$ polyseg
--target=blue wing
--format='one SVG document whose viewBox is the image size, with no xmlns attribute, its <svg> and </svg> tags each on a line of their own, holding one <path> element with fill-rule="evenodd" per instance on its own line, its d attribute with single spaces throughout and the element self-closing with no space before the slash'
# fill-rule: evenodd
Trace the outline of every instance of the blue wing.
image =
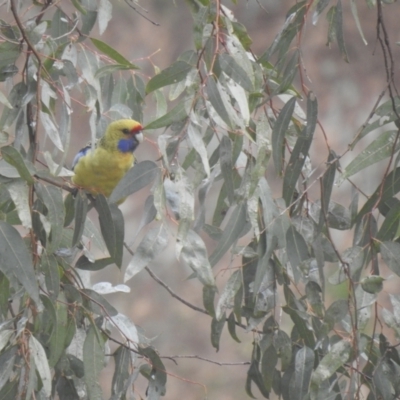
<svg viewBox="0 0 400 400">
<path fill-rule="evenodd" d="M 72 163 L 72 170 L 74 170 L 74 168 L 82 157 L 86 155 L 87 153 L 91 151 L 91 145 L 89 144 L 80 150 L 79 151 L 74 158 L 73 162 Z"/>
</svg>

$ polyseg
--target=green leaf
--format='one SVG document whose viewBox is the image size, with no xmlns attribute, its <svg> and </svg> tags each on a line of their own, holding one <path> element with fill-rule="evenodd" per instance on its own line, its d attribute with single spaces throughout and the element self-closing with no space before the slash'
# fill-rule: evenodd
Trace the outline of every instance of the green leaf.
<svg viewBox="0 0 400 400">
<path fill-rule="evenodd" d="M 349 62 L 347 53 L 344 41 L 343 30 L 343 15 L 341 0 L 338 0 L 336 8 L 336 19 L 335 23 L 336 27 L 336 37 L 341 54 L 343 59 L 347 62 Z"/>
<path fill-rule="evenodd" d="M 260 391 L 263 396 L 268 399 L 269 397 L 269 393 L 267 389 L 265 387 L 261 373 L 260 373 L 257 360 L 253 360 L 247 373 L 246 387 L 246 391 L 248 395 L 255 399 L 251 392 L 251 382 L 254 382 Z"/>
<path fill-rule="evenodd" d="M 86 308 L 95 314 L 100 315 L 106 317 L 113 317 L 117 315 L 118 311 L 101 295 L 95 291 L 90 289 L 82 289 L 81 294 L 82 292 L 83 298 L 83 303 Z"/>
<path fill-rule="evenodd" d="M 400 276 L 400 244 L 396 242 L 384 242 L 380 244 L 380 249 L 382 256 L 382 257 L 385 262 L 390 269 L 399 276 Z"/>
<path fill-rule="evenodd" d="M 332 151 L 330 151 L 327 162 L 328 167 L 323 176 L 322 181 L 321 206 L 321 211 L 318 223 L 318 231 L 321 231 L 323 226 L 324 220 L 324 216 L 328 214 L 328 212 L 333 185 L 337 166 L 338 166 L 338 162 L 336 154 Z"/>
<path fill-rule="evenodd" d="M 361 285 L 362 289 L 368 293 L 375 294 L 381 292 L 383 289 L 383 282 L 385 279 L 379 276 L 374 275 L 363 278 L 361 281 Z"/>
<path fill-rule="evenodd" d="M 311 91 L 308 96 L 307 107 L 307 124 L 306 126 L 297 140 L 284 175 L 283 190 L 283 197 L 285 200 L 287 206 L 291 205 L 293 195 L 297 181 L 300 176 L 302 169 L 306 159 L 309 155 L 308 153 L 312 142 L 313 134 L 315 130 L 317 119 L 317 101 L 314 94 Z"/>
<path fill-rule="evenodd" d="M 224 316 L 226 311 L 233 306 L 234 297 L 242 285 L 242 275 L 240 270 L 237 270 L 231 275 L 226 284 L 220 296 L 216 309 L 216 319 L 219 320 Z"/>
<path fill-rule="evenodd" d="M 30 356 L 34 359 L 36 370 L 40 377 L 43 387 L 42 389 L 43 393 L 46 397 L 50 397 L 52 390 L 52 377 L 50 369 L 48 360 L 44 349 L 40 342 L 32 335 L 29 338 L 29 346 Z"/>
<path fill-rule="evenodd" d="M 332 303 L 327 310 L 324 317 L 324 321 L 328 326 L 329 330 L 333 329 L 334 325 L 339 322 L 343 320 L 348 313 L 348 300 L 346 299 L 339 299 Z"/>
<path fill-rule="evenodd" d="M 112 65 L 107 65 L 102 67 L 97 70 L 94 76 L 97 80 L 98 79 L 102 78 L 109 74 L 111 74 L 117 71 L 121 71 L 134 69 L 138 67 L 134 68 L 130 66 L 122 64 L 110 64 Z"/>
<path fill-rule="evenodd" d="M 43 253 L 40 260 L 40 265 L 45 277 L 46 287 L 48 293 L 50 298 L 54 301 L 56 300 L 59 294 L 60 286 L 60 277 L 57 260 L 56 260 L 55 256 L 51 254 Z"/>
<path fill-rule="evenodd" d="M 160 357 L 154 349 L 150 346 L 146 347 L 138 347 L 139 354 L 140 354 L 150 361 L 151 369 L 148 374 L 145 375 L 149 382 L 148 387 L 146 392 L 148 400 L 155 400 L 160 398 L 160 396 L 164 396 L 166 392 L 166 388 L 167 378 L 166 369 Z"/>
<path fill-rule="evenodd" d="M 111 388 L 112 388 L 112 394 L 114 398 L 124 398 L 120 395 L 125 395 L 128 388 L 127 387 L 129 383 L 130 374 L 131 356 L 131 351 L 125 347 L 121 346 L 114 352 L 113 356 L 115 364 L 115 368 L 113 376 Z"/>
<path fill-rule="evenodd" d="M 275 168 L 278 173 L 281 173 L 283 167 L 284 143 L 284 139 L 290 123 L 297 100 L 296 97 L 292 97 L 285 105 L 282 109 L 273 127 L 272 134 L 272 152 L 274 164 Z"/>
<path fill-rule="evenodd" d="M 389 199 L 397 194 L 400 190 L 400 166 L 393 171 L 389 173 L 383 183 L 383 188 L 380 183 L 372 196 L 368 200 L 364 205 L 358 214 L 355 220 L 355 223 L 359 223 L 362 219 L 364 215 L 370 212 L 376 206 L 380 207 L 383 204 Z"/>
<path fill-rule="evenodd" d="M 129 263 L 126 269 L 124 277 L 124 282 L 126 282 L 138 273 L 157 257 L 167 247 L 168 243 L 169 235 L 163 225 L 161 225 L 148 231 L 134 253 L 133 257 Z"/>
<path fill-rule="evenodd" d="M 321 288 L 318 283 L 317 283 L 313 281 L 309 281 L 306 285 L 306 297 L 311 309 L 315 315 L 322 319 L 324 315 L 324 305 L 322 301 L 322 292 Z"/>
<path fill-rule="evenodd" d="M 195 272 L 197 277 L 203 285 L 208 286 L 215 287 L 215 280 L 212 271 L 210 263 L 207 256 L 207 250 L 203 240 L 197 233 L 190 229 L 187 234 L 186 238 L 183 244 L 180 257 L 185 263 L 187 265 Z"/>
<path fill-rule="evenodd" d="M 184 61 L 179 60 L 150 79 L 146 86 L 146 94 L 150 93 L 158 89 L 181 81 L 186 78 L 188 74 L 193 68 L 193 66 Z"/>
<path fill-rule="evenodd" d="M 134 165 L 124 176 L 119 182 L 111 194 L 109 198 L 109 203 L 115 203 L 131 194 L 135 193 L 149 184 L 153 182 L 158 174 L 159 169 L 157 165 L 153 162 L 149 160 L 146 160 L 141 162 Z"/>
<path fill-rule="evenodd" d="M 68 330 L 67 332 L 68 318 L 68 312 L 67 301 L 64 293 L 60 292 L 58 299 L 59 300 L 54 303 L 56 315 L 56 320 L 54 324 L 52 334 L 50 338 L 49 345 L 49 364 L 52 369 L 56 364 L 65 350 L 66 341 Z"/>
<path fill-rule="evenodd" d="M 7 107 L 11 109 L 14 107 L 12 105 L 7 98 L 3 93 L 3 92 L 0 91 L 0 103 L 4 104 Z"/>
<path fill-rule="evenodd" d="M 302 400 L 308 394 L 309 390 L 309 385 L 314 365 L 314 351 L 306 346 L 304 346 L 296 353 L 295 360 L 295 368 L 294 375 L 290 381 L 289 391 L 291 400 Z"/>
<path fill-rule="evenodd" d="M 51 239 L 47 246 L 47 252 L 51 253 L 57 250 L 63 237 L 63 228 L 65 212 L 61 189 L 51 185 L 44 186 L 38 182 L 35 185 L 35 189 L 39 197 L 47 208 L 47 213 L 46 217 L 51 225 Z"/>
<path fill-rule="evenodd" d="M 310 257 L 307 245 L 302 235 L 296 230 L 294 226 L 290 226 L 286 233 L 287 249 L 288 258 L 291 265 L 293 269 L 297 268 L 302 262 L 306 260 Z"/>
<path fill-rule="evenodd" d="M 317 3 L 316 9 L 313 15 L 313 16 L 312 20 L 314 25 L 316 25 L 318 18 L 323 11 L 327 6 L 329 4 L 330 0 L 319 0 Z"/>
<path fill-rule="evenodd" d="M 119 64 L 127 67 L 130 69 L 139 69 L 139 67 L 133 64 L 124 57 L 117 51 L 113 48 L 104 42 L 100 40 L 93 38 L 89 38 L 96 47 L 99 50 L 104 54 L 111 58 Z"/>
<path fill-rule="evenodd" d="M 234 242 L 240 237 L 244 230 L 247 220 L 246 204 L 243 203 L 236 206 L 232 213 L 231 217 L 228 222 L 218 243 L 217 247 L 213 253 L 209 258 L 210 263 L 212 267 L 218 262 L 229 249 Z"/>
<path fill-rule="evenodd" d="M 351 354 L 352 349 L 352 345 L 350 341 L 346 340 L 341 340 L 333 345 L 328 352 L 323 358 L 320 362 L 315 370 L 313 371 L 311 379 L 311 384 L 310 388 L 312 393 L 317 391 L 320 384 L 324 381 L 332 376 L 349 358 Z"/>
<path fill-rule="evenodd" d="M 17 169 L 21 178 L 25 180 L 29 184 L 33 184 L 34 182 L 33 176 L 35 172 L 34 167 L 26 163 L 22 156 L 14 147 L 10 146 L 6 146 L 1 148 L 1 154 L 5 161 Z"/>
<path fill-rule="evenodd" d="M 100 35 L 102 35 L 106 29 L 108 24 L 112 17 L 112 6 L 109 0 L 100 0 L 99 4 L 98 15 L 98 19 L 99 31 Z"/>
<path fill-rule="evenodd" d="M 17 279 L 38 307 L 39 311 L 43 309 L 39 296 L 39 290 L 32 262 L 32 255 L 29 253 L 25 244 L 17 230 L 6 222 L 0 221 L 0 270 L 11 280 Z"/>
<path fill-rule="evenodd" d="M 203 288 L 203 304 L 205 309 L 211 317 L 215 317 L 215 310 L 214 303 L 215 295 L 217 292 L 217 288 L 216 286 L 212 286 L 204 285 Z"/>
<path fill-rule="evenodd" d="M 81 239 L 85 225 L 87 215 L 88 207 L 88 200 L 86 195 L 83 190 L 79 190 L 76 196 L 75 200 L 75 204 L 74 211 L 75 209 L 75 214 L 74 218 L 75 222 L 73 237 L 72 242 L 72 247 L 76 246 Z"/>
<path fill-rule="evenodd" d="M 218 55 L 218 60 L 221 71 L 228 75 L 230 78 L 242 87 L 249 92 L 255 91 L 253 85 L 248 75 L 242 67 L 237 63 L 233 57 L 225 53 L 223 53 Z"/>
<path fill-rule="evenodd" d="M 399 150 L 400 146 L 399 140 L 395 141 L 399 132 L 394 130 L 380 134 L 378 138 L 370 144 L 357 156 L 356 156 L 344 170 L 339 182 L 338 185 L 344 180 L 367 167 L 368 167 L 390 156 Z M 392 147 L 396 141 L 396 148 Z"/>
<path fill-rule="evenodd" d="M 30 205 L 29 198 L 29 187 L 26 181 L 24 181 L 21 179 L 16 179 L 11 182 L 4 185 L 7 189 L 10 196 L 16 208 L 20 222 L 25 228 L 30 229 L 32 228 L 32 218 Z"/>
<path fill-rule="evenodd" d="M 400 200 L 392 206 L 389 212 L 385 216 L 385 218 L 380 228 L 376 237 L 380 241 L 389 241 L 397 239 L 400 219 Z"/>
<path fill-rule="evenodd" d="M 221 167 L 221 171 L 225 182 L 227 192 L 227 196 L 230 204 L 232 204 L 234 200 L 234 194 L 233 171 L 232 148 L 231 141 L 228 136 L 223 136 L 219 148 L 219 158 Z"/>
<path fill-rule="evenodd" d="M 227 320 L 228 326 L 228 330 L 231 336 L 236 342 L 241 343 L 241 342 L 236 333 L 236 328 L 235 313 L 232 311 L 229 316 Z"/>
<path fill-rule="evenodd" d="M 359 18 L 358 13 L 356 2 L 355 0 L 351 0 L 350 3 L 351 10 L 358 30 L 362 39 L 364 43 L 364 45 L 368 45 L 368 43 L 364 36 Z"/>
<path fill-rule="evenodd" d="M 179 102 L 175 107 L 166 114 L 155 120 L 151 122 L 144 127 L 145 130 L 156 129 L 164 127 L 169 126 L 174 123 L 180 122 L 188 116 L 188 106 L 190 106 L 189 101 L 191 104 L 192 99 L 184 101 Z"/>
<path fill-rule="evenodd" d="M 108 266 L 109 265 L 114 263 L 113 259 L 110 257 L 99 259 L 94 261 L 94 262 L 89 260 L 86 256 L 81 256 L 76 263 L 75 268 L 81 269 L 83 270 L 96 271 L 100 270 Z"/>
<path fill-rule="evenodd" d="M 121 212 L 116 204 L 109 204 L 103 195 L 98 195 L 95 200 L 95 207 L 99 215 L 100 225 L 101 231 L 108 250 L 112 259 L 118 267 L 121 267 L 122 263 L 124 235 L 124 220 Z"/>
<path fill-rule="evenodd" d="M 277 351 L 274 346 L 270 345 L 264 352 L 262 356 L 261 363 L 261 373 L 263 378 L 263 382 L 266 389 L 269 393 L 271 391 L 274 374 L 275 368 L 278 361 Z"/>
<path fill-rule="evenodd" d="M 207 81 L 207 90 L 208 98 L 211 104 L 222 119 L 228 126 L 228 127 L 233 128 L 233 124 L 231 120 L 220 93 L 219 88 L 211 75 Z"/>
<path fill-rule="evenodd" d="M 192 144 L 193 148 L 200 156 L 205 172 L 208 178 L 210 175 L 210 168 L 207 150 L 206 146 L 203 140 L 203 135 L 201 129 L 202 128 L 200 124 L 192 113 L 190 120 L 187 130 L 188 138 Z"/>
<path fill-rule="evenodd" d="M 103 369 L 104 363 L 104 341 L 95 324 L 91 324 L 86 336 L 83 346 L 84 379 L 89 399 L 102 399 L 103 396 L 99 379 L 101 370 Z"/>
<path fill-rule="evenodd" d="M 211 342 L 212 346 L 216 349 L 217 353 L 219 350 L 220 339 L 222 332 L 224 326 L 226 321 L 225 314 L 220 318 L 222 319 L 218 320 L 214 317 L 212 320 L 211 325 Z"/>
</svg>

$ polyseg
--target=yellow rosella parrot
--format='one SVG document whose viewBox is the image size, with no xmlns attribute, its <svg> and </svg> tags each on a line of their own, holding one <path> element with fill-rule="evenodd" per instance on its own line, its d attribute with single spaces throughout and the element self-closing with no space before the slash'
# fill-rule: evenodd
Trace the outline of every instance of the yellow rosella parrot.
<svg viewBox="0 0 400 400">
<path fill-rule="evenodd" d="M 133 152 L 143 140 L 142 125 L 137 121 L 130 119 L 123 119 L 112 122 L 108 127 L 104 135 L 97 141 L 93 153 L 90 143 L 78 152 L 73 161 L 72 168 L 75 174 L 72 178 L 73 183 L 94 195 L 101 193 L 106 197 L 109 197 L 113 190 L 124 175 L 133 165 L 134 159 Z"/>
</svg>

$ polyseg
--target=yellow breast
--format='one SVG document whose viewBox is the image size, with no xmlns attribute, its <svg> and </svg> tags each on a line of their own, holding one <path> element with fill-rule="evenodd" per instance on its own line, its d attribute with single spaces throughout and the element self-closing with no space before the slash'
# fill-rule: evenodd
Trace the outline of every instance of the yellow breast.
<svg viewBox="0 0 400 400">
<path fill-rule="evenodd" d="M 122 153 L 118 151 L 111 151 L 100 148 L 95 149 L 94 153 L 90 152 L 80 159 L 74 169 L 75 173 L 72 182 L 95 195 L 100 193 L 107 197 L 109 197 L 115 187 L 128 170 L 132 167 L 134 158 L 132 153 Z"/>
</svg>

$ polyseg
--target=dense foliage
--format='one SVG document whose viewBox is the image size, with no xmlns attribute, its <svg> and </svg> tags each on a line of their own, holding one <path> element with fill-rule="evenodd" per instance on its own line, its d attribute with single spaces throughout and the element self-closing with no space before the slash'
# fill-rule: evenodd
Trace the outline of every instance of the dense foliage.
<svg viewBox="0 0 400 400">
<path fill-rule="evenodd" d="M 168 369 L 160 356 L 132 321 L 107 301 L 104 294 L 127 290 L 127 286 L 90 285 L 89 272 L 122 265 L 124 250 L 133 254 L 124 274 L 125 283 L 148 266 L 173 241 L 177 258 L 193 271 L 190 277 L 202 283 L 203 308 L 186 303 L 195 311 L 209 315 L 212 346 L 219 350 L 221 333 L 226 328 L 236 341 L 238 328 L 254 338 L 244 382 L 247 395 L 291 399 L 359 398 L 367 390 L 368 399 L 392 399 L 400 396 L 400 359 L 396 343 L 400 336 L 399 295 L 390 294 L 391 310 L 379 302 L 385 279 L 396 280 L 400 272 L 400 202 L 396 196 L 400 190 L 399 147 L 399 103 L 393 81 L 393 57 L 382 14 L 381 0 L 367 2 L 378 10 L 378 43 L 382 46 L 387 76 L 387 100 L 377 104 L 352 141 L 351 147 L 368 134 L 375 139 L 343 169 L 326 136 L 326 165 L 316 174 L 309 154 L 318 125 L 318 99 L 304 84 L 299 39 L 307 19 L 315 23 L 323 12 L 328 18 L 328 43 L 336 43 L 345 61 L 347 56 L 342 30 L 342 3 L 323 0 L 294 2 L 279 33 L 263 54 L 253 54 L 247 30 L 219 0 L 188 0 L 193 17 L 193 50 L 186 51 L 171 65 L 145 82 L 136 65 L 91 32 L 96 24 L 101 35 L 111 18 L 112 6 L 108 0 L 76 0 L 55 3 L 8 0 L 9 8 L 0 22 L 0 101 L 3 105 L 0 122 L 0 398 L 103 399 L 99 375 L 104 366 L 110 340 L 120 345 L 113 355 L 115 366 L 112 382 L 112 399 L 133 399 L 136 379 L 148 379 L 147 398 L 154 400 L 166 394 Z M 89 113 L 92 138 L 101 135 L 110 120 L 129 117 L 143 122 L 143 107 L 149 97 L 156 101 L 158 117 L 145 126 L 145 131 L 158 130 L 159 162 L 140 161 L 122 180 L 109 198 L 88 196 L 67 183 L 72 171 L 65 167 L 69 145 L 75 134 L 71 130 L 72 111 L 82 108 Z M 388 164 L 381 181 L 360 208 L 357 187 L 349 208 L 330 199 L 338 184 L 382 159 Z M 150 184 L 152 193 L 143 206 L 141 229 L 148 230 L 133 252 L 124 242 L 124 218 L 116 202 Z M 335 285 L 346 284 L 346 296 L 327 299 L 326 282 Z M 333 229 L 353 236 L 344 250 L 334 244 Z M 215 277 L 222 268 L 231 274 L 224 287 L 218 287 Z M 277 197 L 266 177 L 267 169 L 281 183 Z M 320 185 L 320 199 L 310 198 L 309 187 Z M 99 224 L 87 216 L 92 207 L 98 212 Z M 93 259 L 93 248 L 108 254 L 105 258 Z M 361 29 L 355 5 L 352 1 L 353 22 Z M 209 253 L 205 241 L 216 241 L 215 251 Z M 38 154 L 38 141 L 48 146 Z M 300 76 L 300 89 L 292 83 Z M 327 276 L 327 265 L 336 272 Z M 386 266 L 396 274 L 388 277 Z"/>
</svg>

